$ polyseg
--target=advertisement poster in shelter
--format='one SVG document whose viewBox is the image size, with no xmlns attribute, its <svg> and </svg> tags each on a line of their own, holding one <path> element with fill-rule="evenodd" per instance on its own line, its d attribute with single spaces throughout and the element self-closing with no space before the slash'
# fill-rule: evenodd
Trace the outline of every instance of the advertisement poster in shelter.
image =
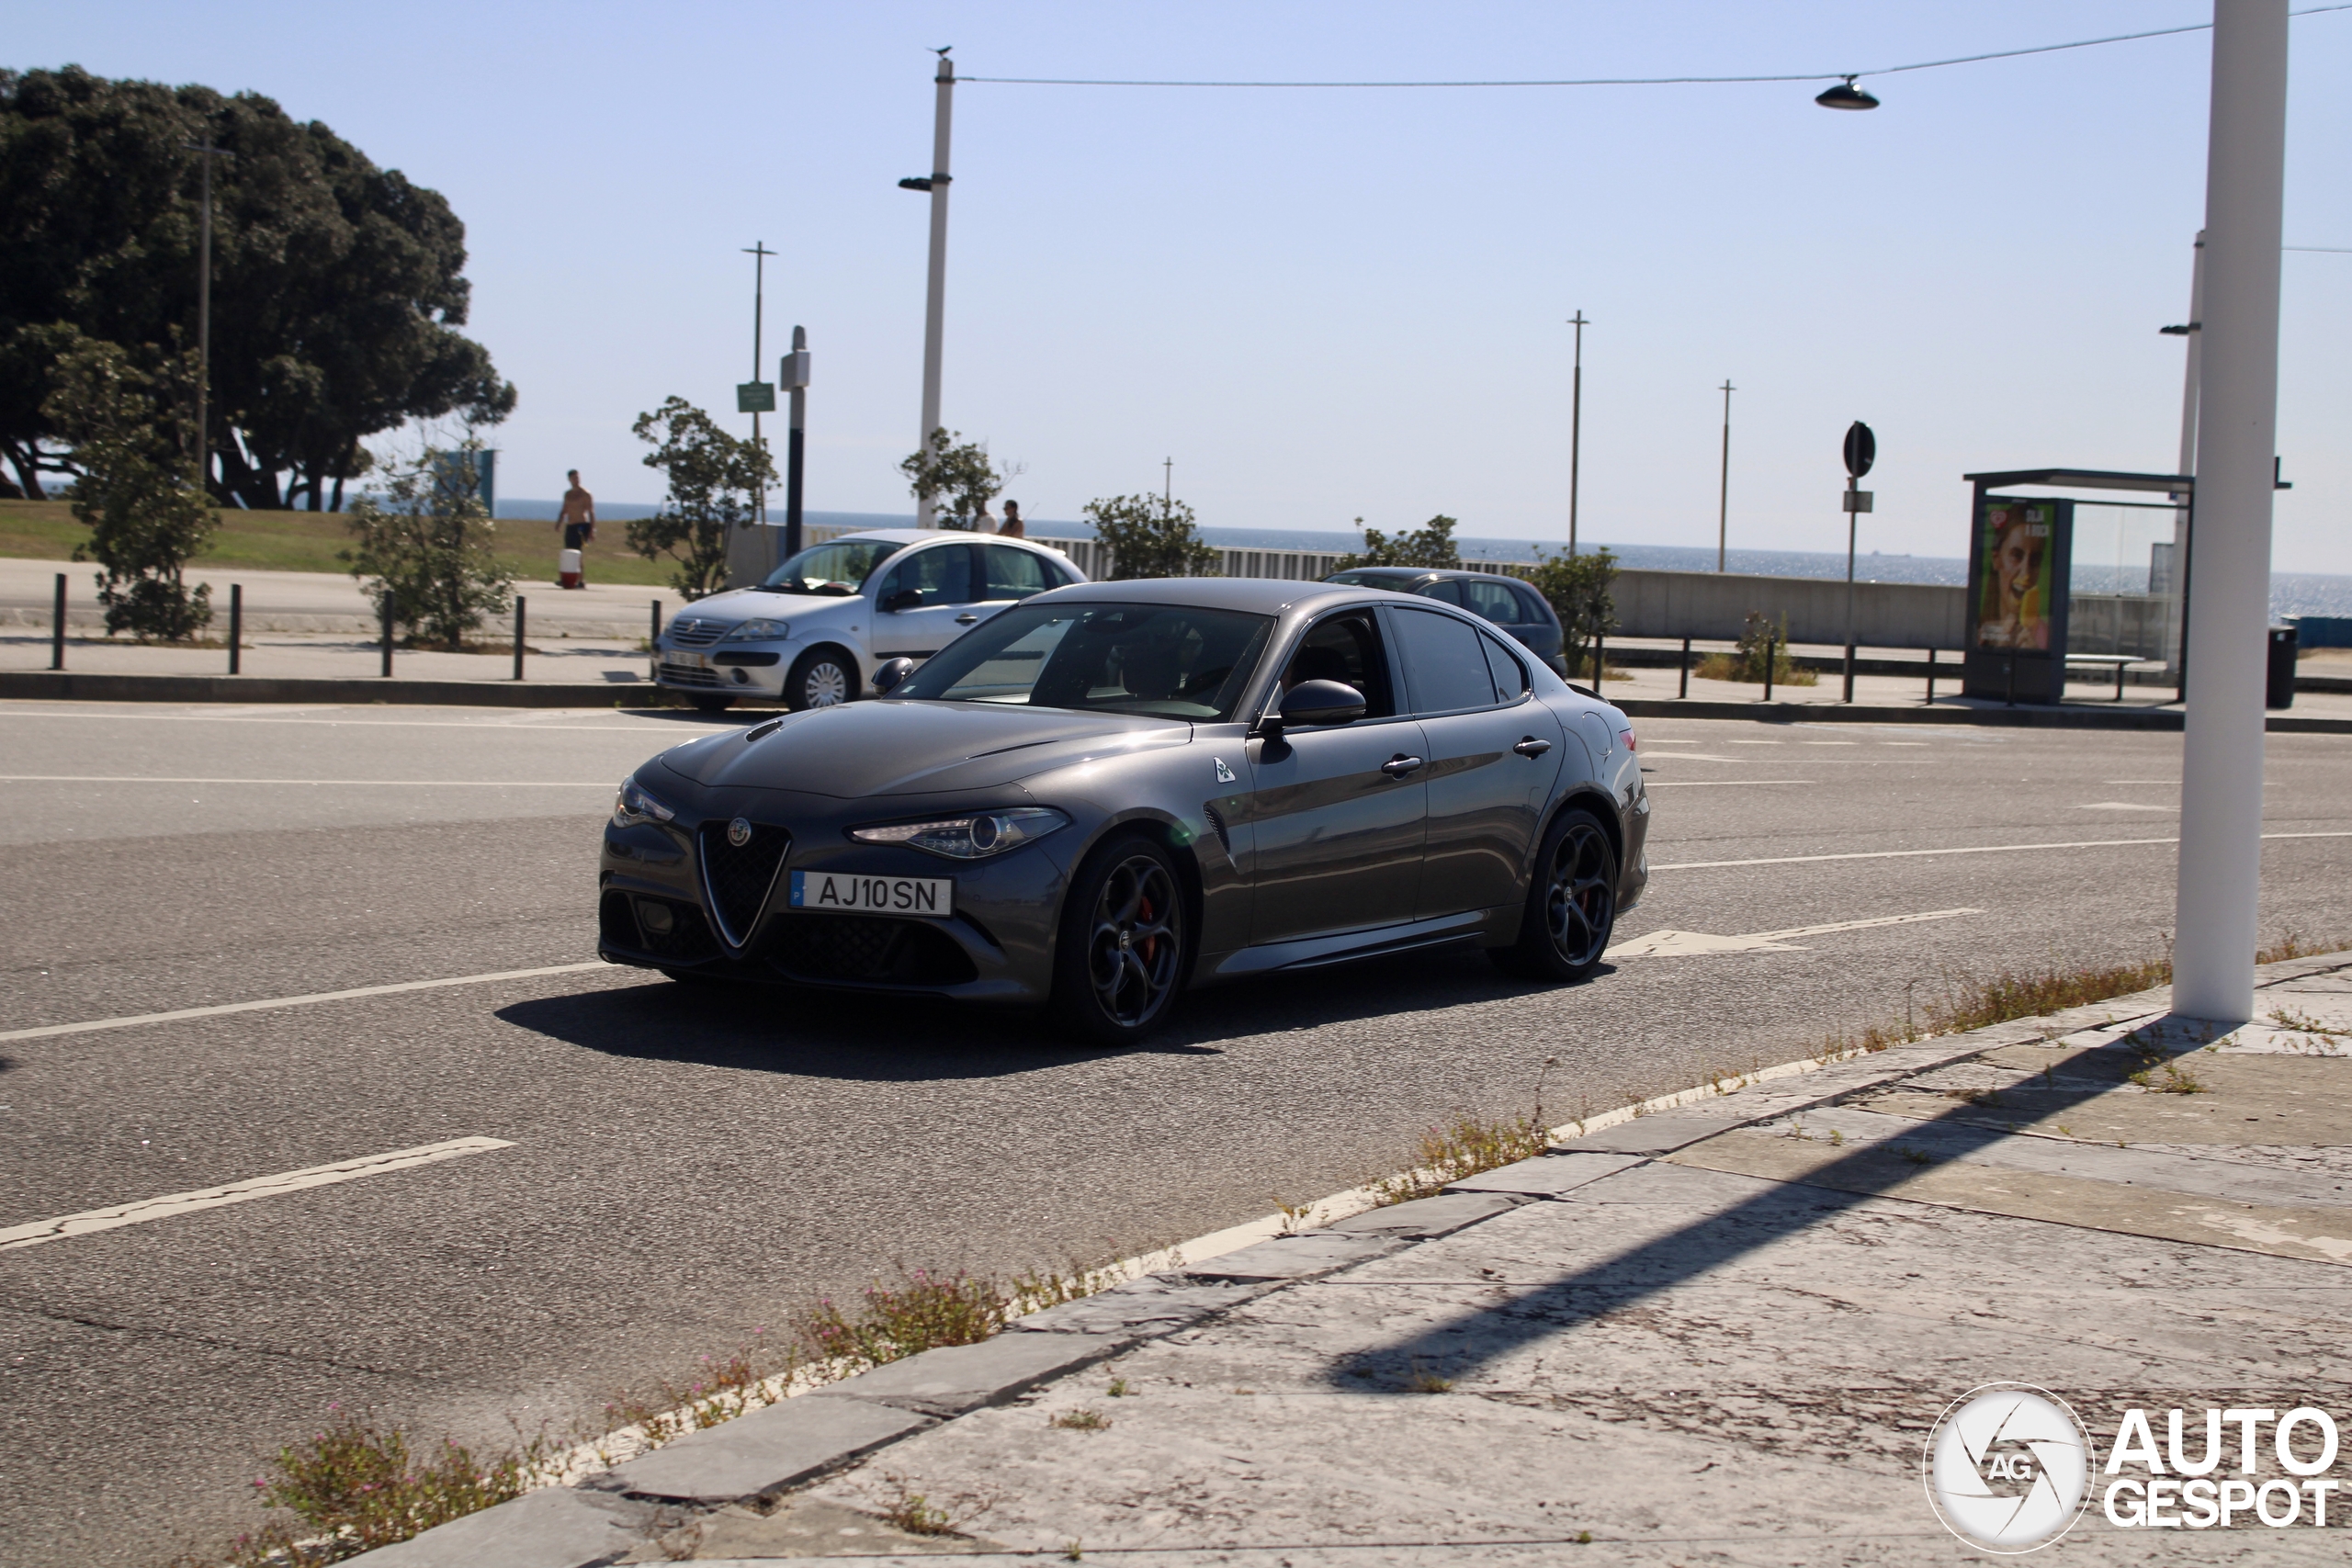
<svg viewBox="0 0 2352 1568">
<path fill-rule="evenodd" d="M 2064 569 L 2067 554 L 2065 534 L 2071 521 L 2071 503 L 2064 501 L 1988 497 L 1980 513 L 1974 552 L 1977 572 L 1972 646 L 1983 649 L 2063 651 Z"/>
</svg>

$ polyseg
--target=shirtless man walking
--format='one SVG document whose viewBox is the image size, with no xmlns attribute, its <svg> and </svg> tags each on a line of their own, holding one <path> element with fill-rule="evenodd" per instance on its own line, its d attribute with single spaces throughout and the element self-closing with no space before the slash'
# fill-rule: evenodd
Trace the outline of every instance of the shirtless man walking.
<svg viewBox="0 0 2352 1568">
<path fill-rule="evenodd" d="M 595 520 L 593 495 L 581 485 L 579 470 L 568 470 L 569 486 L 563 498 L 558 522 L 562 535 L 562 548 L 582 550 L 582 570 L 581 575 L 581 586 L 584 587 L 584 547 L 594 536 Z"/>
</svg>

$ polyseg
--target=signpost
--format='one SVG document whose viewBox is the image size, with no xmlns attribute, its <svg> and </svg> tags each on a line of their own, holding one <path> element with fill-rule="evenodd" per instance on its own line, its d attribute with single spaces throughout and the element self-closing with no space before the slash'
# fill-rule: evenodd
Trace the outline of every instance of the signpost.
<svg viewBox="0 0 2352 1568">
<path fill-rule="evenodd" d="M 1856 484 L 1873 466 L 1875 455 L 1875 434 L 1866 423 L 1856 420 L 1844 435 L 1843 453 L 1849 481 L 1843 499 L 1843 508 L 1849 517 L 1849 557 L 1847 584 L 1845 657 L 1842 702 L 1849 705 L 1853 702 L 1856 656 L 1855 580 L 1859 514 L 1871 511 L 1874 492 L 1860 491 Z"/>
<path fill-rule="evenodd" d="M 810 360 L 805 327 L 794 326 L 791 351 L 780 363 L 779 382 L 789 390 L 789 404 L 784 556 L 788 560 L 803 549 L 802 513 L 804 442 L 807 391 L 810 377 Z"/>
</svg>

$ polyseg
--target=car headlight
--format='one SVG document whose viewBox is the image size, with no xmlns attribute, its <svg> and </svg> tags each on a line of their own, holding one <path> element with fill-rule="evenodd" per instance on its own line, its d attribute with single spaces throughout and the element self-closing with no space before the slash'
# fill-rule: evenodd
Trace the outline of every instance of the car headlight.
<svg viewBox="0 0 2352 1568">
<path fill-rule="evenodd" d="M 1047 835 L 1069 823 L 1066 814 L 1046 807 L 1014 807 L 962 817 L 852 829 L 849 836 L 857 842 L 908 845 L 948 857 L 969 860 L 997 855 Z"/>
<path fill-rule="evenodd" d="M 611 820 L 614 826 L 628 827 L 651 822 L 669 822 L 674 818 L 674 811 L 643 788 L 632 775 L 621 784 Z"/>
<path fill-rule="evenodd" d="M 741 623 L 719 640 L 726 642 L 788 640 L 792 630 L 788 622 L 772 619 L 755 618 Z"/>
</svg>

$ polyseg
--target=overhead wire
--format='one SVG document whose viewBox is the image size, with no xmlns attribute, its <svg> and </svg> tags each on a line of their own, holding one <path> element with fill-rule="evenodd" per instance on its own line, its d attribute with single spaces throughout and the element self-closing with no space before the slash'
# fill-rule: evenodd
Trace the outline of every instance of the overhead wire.
<svg viewBox="0 0 2352 1568">
<path fill-rule="evenodd" d="M 973 84 L 1117 87 L 1336 89 L 1419 89 L 1558 87 L 1766 84 L 1844 81 L 2063 51 L 2211 30 L 2212 23 L 2207 22 L 2053 44 L 1999 51 L 1853 72 L 1840 71 L 1769 74 L 1539 79 L 1378 81 L 1118 79 L 965 76 L 956 80 Z M 2352 0 L 2290 11 L 2296 17 L 2352 10 Z"/>
</svg>

